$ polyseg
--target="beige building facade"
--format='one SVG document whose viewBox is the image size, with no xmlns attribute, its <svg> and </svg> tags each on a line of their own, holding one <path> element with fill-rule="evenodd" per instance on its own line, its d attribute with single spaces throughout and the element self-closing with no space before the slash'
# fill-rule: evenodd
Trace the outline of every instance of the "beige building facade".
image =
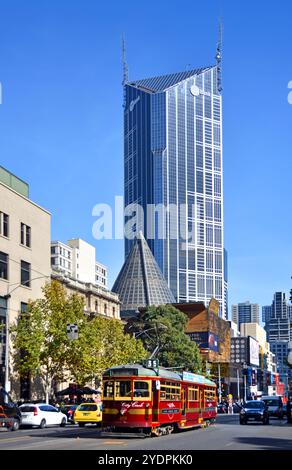
<svg viewBox="0 0 292 470">
<path fill-rule="evenodd" d="M 242 337 L 246 337 L 250 336 L 254 338 L 259 344 L 262 349 L 264 354 L 266 354 L 269 349 L 269 345 L 267 342 L 267 335 L 265 329 L 262 327 L 257 323 L 242 323 L 240 326 L 240 332 Z"/>
<path fill-rule="evenodd" d="M 106 289 L 90 283 L 85 283 L 67 276 L 59 272 L 52 269 L 52 279 L 60 282 L 65 288 L 68 294 L 76 293 L 82 296 L 84 300 L 85 307 L 84 311 L 88 316 L 99 315 L 104 316 L 108 318 L 120 320 L 120 301 L 118 295 Z"/>
<path fill-rule="evenodd" d="M 50 213 L 29 199 L 29 186 L 24 182 L 0 166 L 0 322 L 3 326 L 0 332 L 0 381 L 4 383 L 6 388 L 11 391 L 13 397 L 25 396 L 29 385 L 27 380 L 17 378 L 13 372 L 12 363 L 12 353 L 11 344 L 7 342 L 7 327 L 15 323 L 19 315 L 25 311 L 27 303 L 42 296 L 42 286 L 50 280 L 51 269 L 50 264 L 50 243 L 51 221 Z"/>
</svg>

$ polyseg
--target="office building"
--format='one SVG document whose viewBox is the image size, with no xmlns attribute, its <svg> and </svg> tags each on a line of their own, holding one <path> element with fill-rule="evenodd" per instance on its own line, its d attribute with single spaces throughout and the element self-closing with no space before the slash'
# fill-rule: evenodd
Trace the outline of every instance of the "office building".
<svg viewBox="0 0 292 470">
<path fill-rule="evenodd" d="M 265 354 L 268 349 L 267 336 L 265 329 L 257 323 L 242 323 L 240 326 L 240 333 L 242 337 L 246 337 L 250 336 L 254 338 L 259 344 L 262 349 L 263 353 Z"/>
<path fill-rule="evenodd" d="M 277 368 L 278 372 L 280 375 L 280 380 L 284 383 L 286 393 L 288 390 L 288 382 L 292 377 L 292 370 L 287 366 L 288 345 L 292 338 L 292 334 L 290 314 L 290 305 L 287 304 L 285 293 L 280 292 L 276 292 L 270 309 L 265 308 L 265 328 L 267 332 L 267 337 L 270 344 L 271 350 L 276 356 Z"/>
<path fill-rule="evenodd" d="M 102 264 L 96 261 L 96 251 L 95 247 L 80 239 L 71 239 L 66 244 L 59 241 L 53 241 L 51 244 L 51 263 L 52 269 L 84 283 L 88 283 L 102 287 L 107 288 L 107 268 Z"/>
<path fill-rule="evenodd" d="M 7 327 L 15 322 L 18 316 L 26 310 L 29 301 L 42 297 L 42 286 L 50 280 L 51 269 L 50 264 L 50 229 L 51 217 L 49 213 L 31 200 L 29 196 L 29 185 L 0 166 L 0 324 Z M 13 371 L 13 366 L 11 346 L 7 339 L 7 329 L 0 329 L 0 380 L 5 383 L 6 389 L 11 390 L 13 396 L 28 398 L 30 385 L 27 377 L 22 377 L 20 381 Z"/>
<path fill-rule="evenodd" d="M 239 330 L 242 323 L 258 323 L 258 325 L 260 321 L 259 314 L 259 305 L 257 304 L 252 304 L 248 301 L 245 301 L 247 302 L 236 304 L 237 305 L 232 305 L 232 322 L 237 323 Z"/>
<path fill-rule="evenodd" d="M 267 322 L 268 323 L 271 316 L 272 310 L 272 306 L 263 306 L 262 309 L 262 322 L 265 323 Z"/>
<path fill-rule="evenodd" d="M 273 303 L 272 303 L 270 312 L 268 317 L 266 318 L 265 327 L 267 334 L 268 341 L 271 343 L 275 341 L 291 341 L 291 330 L 289 312 L 288 305 L 286 299 L 285 293 L 280 292 L 276 292 L 274 295 Z"/>
<path fill-rule="evenodd" d="M 218 65 L 138 80 L 129 80 L 126 73 L 124 80 L 124 181 L 125 205 L 139 204 L 143 210 L 136 223 L 136 234 L 141 229 L 163 275 L 177 302 L 189 302 L 200 301 L 206 304 L 214 297 L 220 302 L 220 315 L 226 317 L 227 282 L 224 273 L 223 177 L 222 164 L 222 107 L 220 65 L 220 56 L 221 52 L 219 47 L 217 56 Z M 126 236 L 125 243 L 125 255 L 128 256 L 135 241 Z M 126 224 L 130 218 L 126 217 Z"/>
<path fill-rule="evenodd" d="M 61 283 L 65 289 L 66 293 L 70 295 L 74 293 L 80 295 L 84 300 L 84 312 L 88 317 L 97 316 L 101 316 L 120 320 L 120 301 L 117 294 L 106 289 L 105 288 L 95 284 L 86 283 L 68 276 L 65 274 L 59 271 L 52 270 L 51 278 Z"/>
</svg>

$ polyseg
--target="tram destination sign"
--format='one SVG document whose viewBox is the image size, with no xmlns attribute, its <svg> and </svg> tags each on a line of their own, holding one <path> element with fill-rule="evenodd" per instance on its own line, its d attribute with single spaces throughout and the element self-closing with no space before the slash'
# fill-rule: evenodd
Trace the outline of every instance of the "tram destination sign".
<svg viewBox="0 0 292 470">
<path fill-rule="evenodd" d="M 159 366 L 159 360 L 157 359 L 147 359 L 149 360 L 144 360 L 143 362 L 143 366 L 147 368 L 158 368 Z"/>
</svg>

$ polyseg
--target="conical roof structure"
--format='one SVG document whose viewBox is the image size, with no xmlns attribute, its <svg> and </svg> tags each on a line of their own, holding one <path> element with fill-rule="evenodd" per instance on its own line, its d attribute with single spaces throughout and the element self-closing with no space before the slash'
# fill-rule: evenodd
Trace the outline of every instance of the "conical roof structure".
<svg viewBox="0 0 292 470">
<path fill-rule="evenodd" d="M 155 259 L 141 231 L 139 236 L 135 241 L 129 254 L 120 272 L 112 289 L 113 292 L 118 293 L 122 304 L 121 309 L 121 314 L 125 316 L 137 311 L 139 307 L 144 307 L 152 305 L 159 305 L 175 303 L 174 297 L 167 284 Z"/>
</svg>

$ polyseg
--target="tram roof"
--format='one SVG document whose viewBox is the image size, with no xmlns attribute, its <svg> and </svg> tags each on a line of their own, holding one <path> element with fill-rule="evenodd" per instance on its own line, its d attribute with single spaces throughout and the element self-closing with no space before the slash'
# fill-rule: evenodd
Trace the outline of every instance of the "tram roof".
<svg viewBox="0 0 292 470">
<path fill-rule="evenodd" d="M 180 373 L 161 367 L 157 369 L 153 369 L 147 368 L 140 364 L 125 364 L 127 365 L 115 366 L 107 370 L 104 372 L 104 376 L 128 376 L 161 377 L 166 379 L 198 383 L 206 385 L 215 386 L 216 384 L 212 381 L 201 375 L 187 372 Z"/>
</svg>

